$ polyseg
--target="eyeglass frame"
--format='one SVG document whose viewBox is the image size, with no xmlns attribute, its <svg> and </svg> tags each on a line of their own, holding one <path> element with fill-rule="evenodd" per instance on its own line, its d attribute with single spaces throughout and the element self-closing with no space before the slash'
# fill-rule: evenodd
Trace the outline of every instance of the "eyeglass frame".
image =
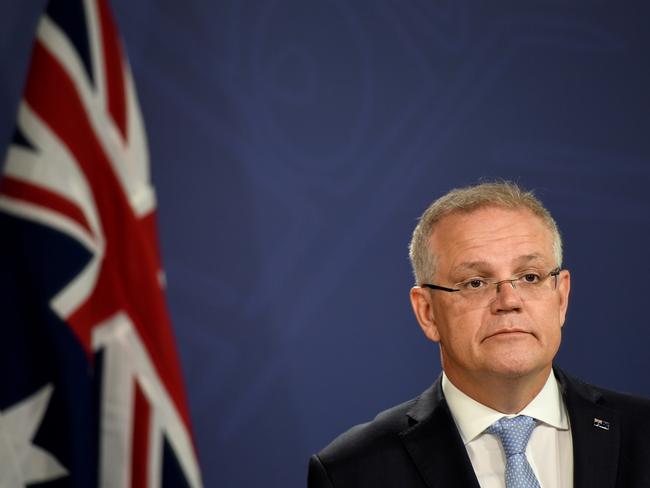
<svg viewBox="0 0 650 488">
<path fill-rule="evenodd" d="M 504 283 L 510 283 L 513 289 L 517 289 L 515 282 L 521 280 L 525 275 L 533 273 L 522 273 L 519 277 L 492 282 L 486 281 L 487 285 L 495 285 L 495 288 L 498 294 L 500 285 Z M 452 288 L 428 283 L 424 283 L 418 286 L 425 288 L 447 292 L 461 292 L 462 290 L 458 288 Z M 543 278 L 540 279 L 540 283 L 551 277 L 551 276 L 555 278 L 555 285 L 554 289 L 557 289 L 557 278 L 563 269 L 559 267 L 557 267 L 552 270 Z M 460 282 L 455 285 L 456 286 L 465 282 Z M 464 280 L 468 282 L 473 280 Z"/>
</svg>

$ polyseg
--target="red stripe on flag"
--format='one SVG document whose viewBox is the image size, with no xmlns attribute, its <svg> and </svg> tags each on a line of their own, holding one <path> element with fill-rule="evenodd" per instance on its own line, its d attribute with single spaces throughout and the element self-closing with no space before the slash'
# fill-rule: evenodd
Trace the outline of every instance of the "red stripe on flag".
<svg viewBox="0 0 650 488">
<path fill-rule="evenodd" d="M 134 415 L 133 420 L 131 464 L 132 469 L 131 484 L 131 488 L 148 488 L 149 443 L 150 423 L 151 411 L 149 403 L 137 381 L 134 384 L 135 391 L 134 400 Z"/>
<path fill-rule="evenodd" d="M 126 140 L 126 101 L 124 81 L 124 72 L 122 52 L 120 41 L 116 34 L 116 30 L 114 20 L 105 0 L 99 0 L 98 5 L 104 61 L 104 66 L 106 86 L 108 97 L 108 110 L 122 135 L 123 139 Z"/>
<path fill-rule="evenodd" d="M 163 293 L 158 282 L 158 260 L 156 243 L 148 233 L 150 226 L 136 217 L 90 123 L 73 82 L 57 61 L 41 42 L 35 42 L 31 68 L 26 87 L 25 100 L 71 152 L 86 177 L 94 198 L 106 244 L 105 253 L 96 285 L 90 297 L 67 320 L 90 356 L 92 328 L 119 311 L 126 311 L 132 321 L 186 426 L 190 425 L 189 416 L 177 354 Z"/>
<path fill-rule="evenodd" d="M 96 204 L 101 214 L 100 202 L 95 188 L 98 182 L 104 181 L 102 193 L 114 192 L 113 175 L 104 170 L 109 179 L 102 175 L 102 168 L 106 168 L 109 164 L 96 138 L 72 81 L 62 67 L 47 49 L 42 42 L 37 40 L 34 45 L 30 73 L 27 80 L 24 99 L 57 136 L 70 151 L 86 177 Z M 68 321 L 90 357 L 91 351 L 91 329 L 97 323 L 111 315 L 116 308 L 109 295 L 93 300 L 89 300 L 84 303 L 92 309 L 92 316 L 81 322 Z M 118 216 L 114 210 L 109 218 L 115 220 Z M 103 220 L 109 217 L 100 215 L 100 224 L 104 227 Z M 119 188 L 115 199 L 119 199 Z"/>
<path fill-rule="evenodd" d="M 93 235 L 91 228 L 82 211 L 76 204 L 58 194 L 39 186 L 24 182 L 9 176 L 4 176 L 0 181 L 0 193 L 9 197 L 22 200 L 54 211 L 65 216 L 74 221 L 82 227 L 91 235 Z"/>
</svg>

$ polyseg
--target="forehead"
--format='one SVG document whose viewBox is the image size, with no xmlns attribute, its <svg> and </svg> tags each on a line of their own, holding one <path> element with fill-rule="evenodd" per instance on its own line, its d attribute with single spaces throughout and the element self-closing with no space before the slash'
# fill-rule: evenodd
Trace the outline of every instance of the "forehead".
<svg viewBox="0 0 650 488">
<path fill-rule="evenodd" d="M 455 212 L 444 217 L 434 226 L 430 239 L 430 245 L 436 257 L 440 271 L 445 271 L 466 262 L 482 262 L 496 265 L 502 263 L 521 261 L 524 257 L 539 256 L 539 260 L 548 260 L 547 264 L 552 265 L 553 255 L 553 236 L 551 231 L 541 218 L 528 209 L 510 209 L 498 207 L 485 207 L 468 212 Z"/>
</svg>

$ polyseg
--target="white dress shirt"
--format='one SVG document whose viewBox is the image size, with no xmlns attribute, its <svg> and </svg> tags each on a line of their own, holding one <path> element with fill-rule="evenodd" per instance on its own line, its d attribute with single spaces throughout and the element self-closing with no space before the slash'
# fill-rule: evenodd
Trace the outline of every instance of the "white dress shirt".
<svg viewBox="0 0 650 488">
<path fill-rule="evenodd" d="M 573 462 L 572 441 L 568 415 L 555 377 L 552 372 L 541 391 L 522 411 L 512 415 L 505 415 L 477 402 L 458 389 L 443 373 L 442 384 L 443 392 L 472 464 L 481 488 L 505 488 L 505 455 L 499 439 L 484 431 L 495 421 L 505 416 L 527 415 L 538 420 L 526 448 L 526 456 L 542 488 L 573 488 Z"/>
</svg>

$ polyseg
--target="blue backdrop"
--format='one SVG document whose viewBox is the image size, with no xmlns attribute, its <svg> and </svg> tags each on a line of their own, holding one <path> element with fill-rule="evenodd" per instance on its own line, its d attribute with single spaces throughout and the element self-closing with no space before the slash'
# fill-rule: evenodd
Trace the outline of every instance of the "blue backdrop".
<svg viewBox="0 0 650 488">
<path fill-rule="evenodd" d="M 450 188 L 494 177 L 508 178 L 535 189 L 554 214 L 565 237 L 565 265 L 573 272 L 573 291 L 558 363 L 584 379 L 617 389 L 650 396 L 648 250 L 650 246 L 650 32 L 647 27 L 650 5 L 642 0 L 621 3 L 540 1 L 489 2 L 402 0 L 297 0 L 141 1 L 113 0 L 113 7 L 128 50 L 148 130 L 154 182 L 158 190 L 160 237 L 168 281 L 168 299 L 184 371 L 206 487 L 304 487 L 307 457 L 352 424 L 371 418 L 378 411 L 420 393 L 440 372 L 436 348 L 424 339 L 411 313 L 407 292 L 412 283 L 406 249 L 416 218 L 433 199 Z M 44 2 L 5 2 L 0 10 L 0 137 L 8 141 L 24 78 L 34 25 Z"/>
</svg>

